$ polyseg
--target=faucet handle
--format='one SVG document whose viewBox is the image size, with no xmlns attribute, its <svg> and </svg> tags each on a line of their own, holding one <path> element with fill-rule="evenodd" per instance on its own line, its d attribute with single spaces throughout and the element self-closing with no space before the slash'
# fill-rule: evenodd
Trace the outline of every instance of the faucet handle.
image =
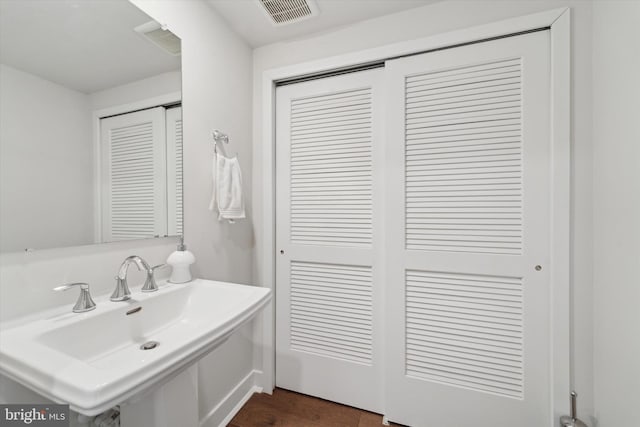
<svg viewBox="0 0 640 427">
<path fill-rule="evenodd" d="M 168 264 L 164 263 L 156 265 L 151 268 L 151 269 L 154 273 L 156 269 L 163 268 L 168 266 Z"/>
<path fill-rule="evenodd" d="M 96 305 L 91 296 L 89 290 L 89 284 L 82 282 L 77 282 L 73 283 L 66 284 L 53 288 L 54 291 L 65 291 L 72 288 L 76 286 L 80 287 L 80 294 L 74 306 L 72 311 L 76 313 L 80 313 L 90 311 L 95 309 Z"/>
<path fill-rule="evenodd" d="M 74 283 L 70 283 L 59 286 L 58 286 L 52 289 L 55 291 L 65 291 L 75 286 L 79 286 L 81 290 L 87 290 L 89 289 L 89 285 L 88 283 L 80 282 L 76 282 Z"/>
<path fill-rule="evenodd" d="M 154 292 L 159 289 L 157 284 L 155 280 L 155 276 L 154 274 L 156 269 L 163 268 L 169 265 L 163 263 L 152 267 L 149 269 L 145 283 L 141 290 L 143 292 Z"/>
</svg>

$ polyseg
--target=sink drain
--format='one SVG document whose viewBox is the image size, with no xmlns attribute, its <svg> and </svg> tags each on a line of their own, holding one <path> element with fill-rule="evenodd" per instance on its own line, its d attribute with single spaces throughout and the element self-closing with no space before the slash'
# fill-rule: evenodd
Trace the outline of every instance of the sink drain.
<svg viewBox="0 0 640 427">
<path fill-rule="evenodd" d="M 156 341 L 150 341 L 141 345 L 140 348 L 142 350 L 150 350 L 155 348 L 160 345 L 160 343 Z"/>
</svg>

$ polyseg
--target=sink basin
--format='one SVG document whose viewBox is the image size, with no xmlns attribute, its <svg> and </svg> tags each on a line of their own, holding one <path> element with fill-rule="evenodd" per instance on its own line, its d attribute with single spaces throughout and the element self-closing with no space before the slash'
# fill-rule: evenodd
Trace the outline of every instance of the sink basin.
<svg viewBox="0 0 640 427">
<path fill-rule="evenodd" d="M 270 289 L 205 280 L 195 280 L 186 284 L 171 284 L 160 282 L 159 292 L 143 293 L 134 288 L 132 300 L 124 302 L 110 302 L 107 296 L 96 299 L 97 309 L 86 313 L 67 313 L 45 316 L 0 331 L 0 373 L 54 401 L 70 404 L 71 409 L 86 415 L 95 415 L 137 396 L 166 381 L 225 341 L 232 333 L 258 313 L 271 299 Z M 140 347 L 149 342 L 150 349 L 144 350 Z"/>
</svg>

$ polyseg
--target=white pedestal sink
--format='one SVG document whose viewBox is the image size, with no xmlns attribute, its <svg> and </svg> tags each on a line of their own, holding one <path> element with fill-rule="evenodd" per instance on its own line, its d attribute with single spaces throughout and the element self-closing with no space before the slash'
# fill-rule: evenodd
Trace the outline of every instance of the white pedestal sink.
<svg viewBox="0 0 640 427">
<path fill-rule="evenodd" d="M 195 363 L 168 382 L 145 395 L 121 405 L 120 410 L 120 419 L 121 427 L 199 427 L 197 367 Z"/>
<path fill-rule="evenodd" d="M 182 396 L 183 408 L 174 407 L 172 411 L 177 415 L 181 412 L 189 419 L 190 409 L 183 406 L 195 405 L 195 415 L 197 421 L 197 392 L 188 386 L 195 369 L 186 369 L 222 343 L 236 330 L 255 316 L 271 299 L 270 289 L 198 279 L 186 284 L 169 284 L 160 282 L 160 290 L 152 293 L 143 293 L 134 288 L 132 300 L 124 302 L 111 302 L 105 297 L 96 299 L 97 308 L 91 312 L 48 315 L 0 330 L 0 373 L 54 401 L 69 404 L 72 410 L 88 416 L 96 415 L 118 404 L 122 405 L 123 425 L 142 426 L 139 416 L 151 417 L 151 408 L 156 415 L 172 394 Z M 145 351 L 140 346 L 153 341 L 158 343 L 156 347 Z M 159 425 L 150 419 L 150 426 Z M 196 393 L 190 401 L 189 393 Z"/>
</svg>

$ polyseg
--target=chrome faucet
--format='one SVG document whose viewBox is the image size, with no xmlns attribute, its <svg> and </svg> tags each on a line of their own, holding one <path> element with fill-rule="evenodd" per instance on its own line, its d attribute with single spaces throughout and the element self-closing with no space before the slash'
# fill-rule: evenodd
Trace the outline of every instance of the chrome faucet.
<svg viewBox="0 0 640 427">
<path fill-rule="evenodd" d="M 131 298 L 131 294 L 126 278 L 129 265 L 133 263 L 137 266 L 138 270 L 144 270 L 146 273 L 146 279 L 141 292 L 153 292 L 158 290 L 158 288 L 154 275 L 155 270 L 166 265 L 162 264 L 151 267 L 149 265 L 145 260 L 138 256 L 134 255 L 126 258 L 120 266 L 116 279 L 116 287 L 113 293 L 110 297 L 111 301 L 124 301 Z"/>
<path fill-rule="evenodd" d="M 123 261 L 115 278 L 116 280 L 116 287 L 110 298 L 111 301 L 124 301 L 131 298 L 131 294 L 126 277 L 129 265 L 134 262 L 138 269 L 139 270 L 143 270 L 147 272 L 147 281 L 150 274 L 152 274 L 151 269 L 147 262 L 140 257 L 135 255 L 128 257 Z"/>
</svg>

